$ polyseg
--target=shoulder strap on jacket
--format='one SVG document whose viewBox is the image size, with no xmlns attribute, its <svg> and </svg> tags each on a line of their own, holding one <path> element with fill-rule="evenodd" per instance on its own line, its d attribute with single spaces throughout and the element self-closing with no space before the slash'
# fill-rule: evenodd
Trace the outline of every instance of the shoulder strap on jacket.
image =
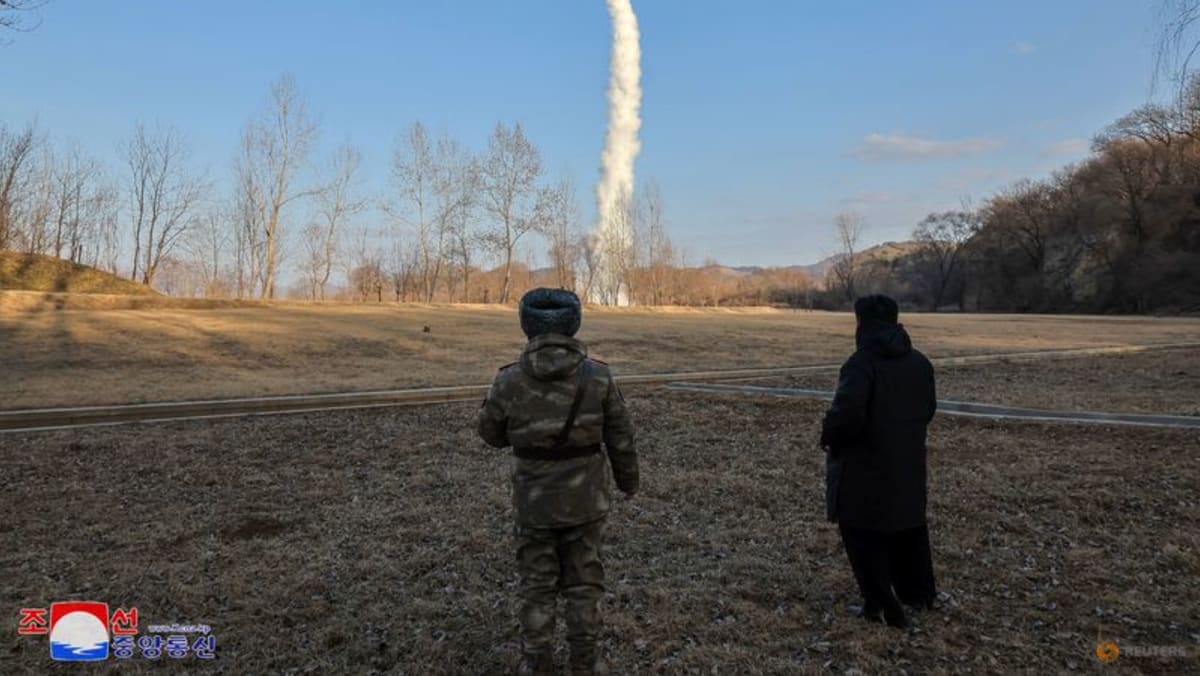
<svg viewBox="0 0 1200 676">
<path fill-rule="evenodd" d="M 585 396 L 587 386 L 592 374 L 592 364 L 586 357 L 580 365 L 575 396 L 567 419 L 562 429 L 555 440 L 554 449 L 561 449 L 566 445 Z"/>
</svg>

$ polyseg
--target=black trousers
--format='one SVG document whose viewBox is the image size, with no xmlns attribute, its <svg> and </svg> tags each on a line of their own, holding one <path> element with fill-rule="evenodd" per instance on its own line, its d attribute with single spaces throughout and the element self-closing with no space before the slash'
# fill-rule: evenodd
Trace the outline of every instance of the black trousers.
<svg viewBox="0 0 1200 676">
<path fill-rule="evenodd" d="M 892 532 L 877 531 L 847 527 L 839 524 L 840 533 L 858 586 L 864 598 L 864 614 L 875 617 L 881 612 L 889 624 L 904 625 L 905 619 L 902 604 L 924 608 L 930 606 L 936 598 L 936 591 L 927 526 Z"/>
</svg>

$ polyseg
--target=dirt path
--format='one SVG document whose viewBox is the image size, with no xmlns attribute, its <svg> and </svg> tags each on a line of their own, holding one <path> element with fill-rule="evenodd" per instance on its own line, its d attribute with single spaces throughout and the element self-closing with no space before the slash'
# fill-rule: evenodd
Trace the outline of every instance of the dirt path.
<svg viewBox="0 0 1200 676">
<path fill-rule="evenodd" d="M 478 399 L 486 393 L 487 385 L 464 386 L 243 398 L 101 406 L 51 408 L 0 411 L 0 433 L 38 431 L 109 425 L 217 418 L 404 405 L 421 405 Z M 642 374 L 620 377 L 625 385 L 660 385 L 689 381 L 744 380 L 838 369 L 837 363 L 810 366 L 737 369 Z M 1200 343 L 1152 344 L 976 355 L 935 359 L 934 363 L 940 365 L 982 364 L 1000 362 L 1019 362 L 1113 354 L 1123 354 L 1196 346 Z M 974 412 L 961 408 L 956 412 L 965 414 L 1018 417 L 1026 410 L 1026 419 L 1071 420 L 1070 416 L 1089 415 L 948 402 L 959 407 L 975 407 Z M 791 391 L 793 396 L 820 396 L 824 391 L 781 388 L 746 387 L 740 391 Z M 1143 419 L 1147 416 L 1123 416 L 1119 414 L 1091 414 L 1105 416 L 1104 420 L 1113 421 L 1121 417 Z M 738 391 L 734 386 L 715 386 L 727 391 Z M 1118 424 L 1156 424 L 1128 422 Z"/>
<path fill-rule="evenodd" d="M 1093 412 L 1053 411 L 948 400 L 938 400 L 938 413 L 996 419 L 1005 419 L 1050 422 L 1062 422 L 1200 429 L 1200 417 L 1163 415 L 1153 415 Z M 669 389 L 703 392 L 738 393 L 770 396 L 815 398 L 831 400 L 834 393 L 825 390 L 702 383 L 675 382 L 666 384 Z"/>
</svg>

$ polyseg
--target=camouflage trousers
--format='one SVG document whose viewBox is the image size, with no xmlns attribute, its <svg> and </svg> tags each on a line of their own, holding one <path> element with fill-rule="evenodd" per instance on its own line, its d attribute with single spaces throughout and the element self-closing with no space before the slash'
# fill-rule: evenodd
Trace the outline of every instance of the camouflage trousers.
<svg viewBox="0 0 1200 676">
<path fill-rule="evenodd" d="M 572 665 L 592 665 L 597 658 L 596 645 L 602 625 L 598 603 L 604 594 L 604 571 L 602 563 L 602 541 L 605 518 L 587 524 L 561 529 L 516 527 L 516 555 L 520 576 L 520 594 L 522 601 L 519 616 L 526 657 L 535 658 L 552 654 L 557 599 L 560 594 L 566 600 L 566 620 Z"/>
</svg>

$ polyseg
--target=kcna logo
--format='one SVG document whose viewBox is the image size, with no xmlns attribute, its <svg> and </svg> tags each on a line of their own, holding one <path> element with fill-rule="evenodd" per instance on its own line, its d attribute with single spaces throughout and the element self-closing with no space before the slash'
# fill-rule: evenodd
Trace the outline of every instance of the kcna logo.
<svg viewBox="0 0 1200 676">
<path fill-rule="evenodd" d="M 56 602 L 50 606 L 49 613 L 43 608 L 22 608 L 18 629 L 19 634 L 49 634 L 51 658 L 61 661 L 101 661 L 109 658 L 110 638 L 110 626 L 113 634 L 129 636 L 137 634 L 137 609 L 117 609 L 110 618 L 107 603 L 86 601 Z"/>
</svg>

